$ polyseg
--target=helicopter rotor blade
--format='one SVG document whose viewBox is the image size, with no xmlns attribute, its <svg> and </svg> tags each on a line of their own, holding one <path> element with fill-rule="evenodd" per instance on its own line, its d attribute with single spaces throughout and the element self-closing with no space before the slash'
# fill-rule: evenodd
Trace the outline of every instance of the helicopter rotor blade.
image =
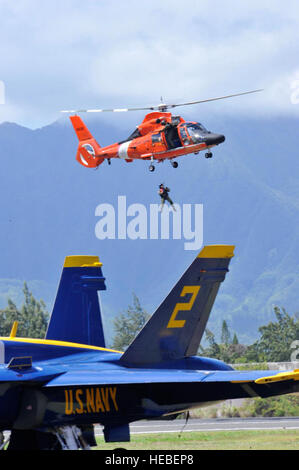
<svg viewBox="0 0 299 470">
<path fill-rule="evenodd" d="M 240 93 L 223 96 L 219 97 L 202 100 L 195 101 L 182 103 L 178 104 L 166 105 L 168 107 L 174 108 L 174 107 L 191 105 L 214 101 L 219 100 L 230 98 L 243 95 L 250 94 L 263 91 L 263 89 L 256 89 L 258 90 L 254 90 Z"/>
<path fill-rule="evenodd" d="M 157 110 L 163 112 L 170 108 L 176 108 L 174 107 L 184 106 L 203 103 L 208 102 L 230 98 L 254 93 L 263 91 L 263 89 L 254 90 L 235 94 L 234 94 L 213 98 L 202 100 L 187 102 L 176 104 L 171 104 L 161 103 L 158 105 L 147 107 L 118 108 L 110 109 L 89 109 L 67 110 L 62 110 L 61 113 L 77 113 L 86 112 L 91 113 L 112 112 L 118 112 L 141 111 L 145 111 L 147 110 L 152 111 Z"/>
<path fill-rule="evenodd" d="M 104 109 L 87 109 L 67 110 L 63 110 L 60 112 L 65 113 L 74 113 L 87 112 L 92 113 L 111 112 L 126 112 L 131 111 L 148 110 L 152 110 L 157 109 L 154 107 L 139 107 L 135 108 L 124 108 Z"/>
</svg>

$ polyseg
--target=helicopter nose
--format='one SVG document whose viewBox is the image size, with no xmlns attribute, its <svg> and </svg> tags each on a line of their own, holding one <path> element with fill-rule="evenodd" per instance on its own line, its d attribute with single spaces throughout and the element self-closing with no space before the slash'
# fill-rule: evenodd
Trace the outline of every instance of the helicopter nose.
<svg viewBox="0 0 299 470">
<path fill-rule="evenodd" d="M 212 145 L 217 145 L 224 142 L 225 140 L 225 136 L 221 134 L 217 134 L 211 133 L 206 138 L 206 142 L 207 146 Z"/>
</svg>

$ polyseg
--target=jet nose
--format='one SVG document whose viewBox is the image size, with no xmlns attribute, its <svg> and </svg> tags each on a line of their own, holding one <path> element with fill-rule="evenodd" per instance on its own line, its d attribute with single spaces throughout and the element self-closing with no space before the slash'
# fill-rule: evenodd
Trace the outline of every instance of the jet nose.
<svg viewBox="0 0 299 470">
<path fill-rule="evenodd" d="M 209 145 L 217 145 L 224 142 L 225 141 L 225 137 L 224 135 L 211 133 L 206 138 L 206 144 Z"/>
</svg>

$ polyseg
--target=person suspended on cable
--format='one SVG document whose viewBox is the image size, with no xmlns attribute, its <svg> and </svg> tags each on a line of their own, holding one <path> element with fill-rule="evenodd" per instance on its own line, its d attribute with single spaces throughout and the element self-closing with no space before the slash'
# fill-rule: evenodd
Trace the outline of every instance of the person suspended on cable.
<svg viewBox="0 0 299 470">
<path fill-rule="evenodd" d="M 162 184 L 159 185 L 159 189 L 158 193 L 161 199 L 161 211 L 162 211 L 166 200 L 167 201 L 168 201 L 174 211 L 176 210 L 173 202 L 169 196 L 170 188 L 169 188 L 162 183 Z"/>
</svg>

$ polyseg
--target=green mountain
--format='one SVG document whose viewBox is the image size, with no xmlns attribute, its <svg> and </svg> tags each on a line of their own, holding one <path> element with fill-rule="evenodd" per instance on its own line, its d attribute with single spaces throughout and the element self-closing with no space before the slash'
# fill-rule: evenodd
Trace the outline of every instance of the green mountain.
<svg viewBox="0 0 299 470">
<path fill-rule="evenodd" d="M 2 307 L 8 294 L 18 300 L 25 279 L 37 298 L 43 298 L 51 310 L 65 255 L 73 254 L 98 254 L 103 264 L 103 270 L 107 280 L 107 291 L 102 293 L 102 303 L 106 315 L 105 324 L 109 337 L 112 333 L 112 319 L 132 302 L 132 292 L 136 293 L 142 305 L 149 313 L 153 312 L 198 252 L 185 250 L 183 239 L 99 240 L 94 233 L 98 218 L 95 214 L 96 208 L 103 203 L 110 204 L 117 210 L 118 196 L 126 196 L 127 206 L 137 202 L 149 209 L 149 204 L 159 204 L 157 192 L 158 184 L 163 182 L 170 186 L 172 199 L 179 204 L 203 204 L 203 244 L 226 243 L 236 245 L 235 256 L 231 263 L 230 272 L 221 288 L 207 326 L 218 334 L 224 318 L 232 330 L 236 331 L 240 340 L 249 343 L 258 336 L 258 327 L 273 319 L 273 305 L 283 306 L 291 314 L 298 310 L 299 264 L 298 241 L 299 220 L 298 153 L 298 139 L 297 120 L 289 118 L 269 118 L 234 120 L 210 116 L 203 122 L 209 129 L 226 135 L 226 142 L 215 150 L 213 159 L 205 159 L 203 154 L 187 156 L 178 160 L 180 166 L 175 170 L 167 162 L 157 165 L 154 173 L 148 172 L 148 163 L 115 161 L 109 166 L 105 161 L 97 171 L 84 168 L 75 161 L 77 141 L 69 122 L 61 121 L 34 131 L 9 122 L 0 125 L 1 172 L 0 201 L 1 226 L 0 237 L 0 301 Z M 102 120 L 87 122 L 101 146 L 123 139 L 133 130 L 111 128 Z"/>
</svg>

